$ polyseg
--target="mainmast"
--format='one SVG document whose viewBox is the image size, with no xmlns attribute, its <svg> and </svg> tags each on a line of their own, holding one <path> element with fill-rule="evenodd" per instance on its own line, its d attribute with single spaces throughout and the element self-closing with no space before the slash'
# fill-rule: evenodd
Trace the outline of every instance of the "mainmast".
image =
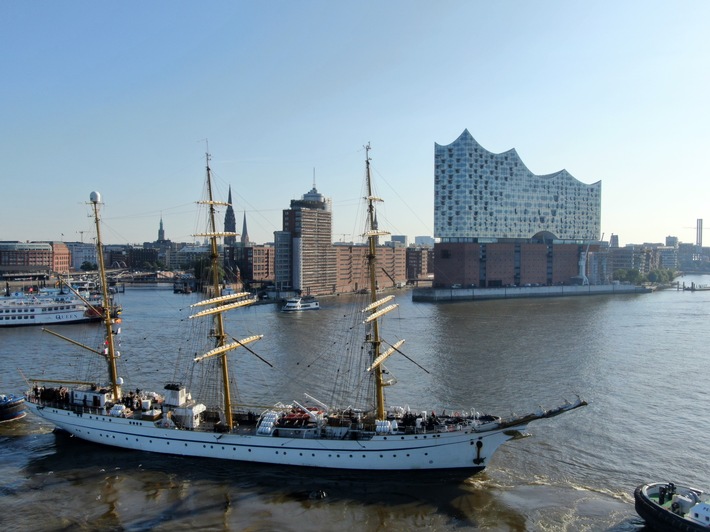
<svg viewBox="0 0 710 532">
<path fill-rule="evenodd" d="M 209 153 L 206 153 L 206 173 L 208 194 L 209 218 L 210 257 L 213 297 L 217 297 L 221 294 L 220 289 L 219 266 L 219 253 L 217 241 L 218 234 L 216 228 L 216 215 L 215 202 L 213 196 L 211 180 L 211 171 L 209 163 L 210 158 Z M 224 403 L 224 412 L 228 429 L 233 430 L 233 420 L 227 354 L 226 350 L 220 356 L 220 362 L 222 374 Z M 226 334 L 224 328 L 224 322 L 222 312 L 217 312 L 214 317 L 215 323 L 215 348 L 224 347 L 226 343 Z"/>
<path fill-rule="evenodd" d="M 99 269 L 100 282 L 102 291 L 103 321 L 106 331 L 106 348 L 105 355 L 107 360 L 111 387 L 113 392 L 114 401 L 121 399 L 121 390 L 117 374 L 116 355 L 114 338 L 112 324 L 113 320 L 112 315 L 112 306 L 110 300 L 103 253 L 100 227 L 99 206 L 101 202 L 100 193 L 93 191 L 90 195 L 90 200 L 93 207 L 97 238 L 97 250 Z"/>
<path fill-rule="evenodd" d="M 209 206 L 209 223 L 208 232 L 196 235 L 210 238 L 211 287 L 213 292 L 212 297 L 191 305 L 191 307 L 207 306 L 207 308 L 188 317 L 193 318 L 210 316 L 214 321 L 214 327 L 215 347 L 208 352 L 194 358 L 194 362 L 199 362 L 208 358 L 219 357 L 222 377 L 225 421 L 229 431 L 233 430 L 234 426 L 227 356 L 228 352 L 258 340 L 263 336 L 257 335 L 240 340 L 233 338 L 234 342 L 227 343 L 228 336 L 224 328 L 223 312 L 252 304 L 254 300 L 248 292 L 244 292 L 222 296 L 220 292 L 219 257 L 217 242 L 218 237 L 225 237 L 238 236 L 237 232 L 216 232 L 216 206 L 229 206 L 230 203 L 215 201 L 213 197 L 211 178 L 211 171 L 209 163 L 210 157 L 208 152 L 206 158 L 206 168 L 208 196 L 207 200 L 198 202 Z"/>
<path fill-rule="evenodd" d="M 367 231 L 368 243 L 368 268 L 370 280 L 370 298 L 371 306 L 377 302 L 376 242 L 379 235 L 377 229 L 374 203 L 380 199 L 373 196 L 371 178 L 369 151 L 370 147 L 369 143 L 365 146 L 366 156 L 366 171 L 368 232 Z M 385 408 L 383 375 L 381 363 L 370 367 L 374 370 L 375 390 L 376 420 L 385 420 Z M 378 319 L 373 319 L 372 324 L 372 334 L 370 339 L 372 360 L 373 364 L 380 356 L 381 343 Z"/>
</svg>

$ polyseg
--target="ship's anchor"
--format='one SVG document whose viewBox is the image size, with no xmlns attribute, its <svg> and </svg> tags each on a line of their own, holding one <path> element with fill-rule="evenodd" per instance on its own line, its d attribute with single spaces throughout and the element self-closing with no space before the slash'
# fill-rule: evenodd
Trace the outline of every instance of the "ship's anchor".
<svg viewBox="0 0 710 532">
<path fill-rule="evenodd" d="M 476 465 L 478 465 L 482 464 L 485 460 L 485 458 L 481 458 L 481 451 L 483 447 L 483 443 L 481 440 L 477 440 L 479 441 L 476 441 L 477 452 L 477 456 L 476 457 L 473 461 Z"/>
</svg>

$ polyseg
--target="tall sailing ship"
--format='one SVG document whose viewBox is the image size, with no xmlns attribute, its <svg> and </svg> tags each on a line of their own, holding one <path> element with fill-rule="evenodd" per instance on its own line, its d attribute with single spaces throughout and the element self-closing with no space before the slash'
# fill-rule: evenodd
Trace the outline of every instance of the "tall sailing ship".
<svg viewBox="0 0 710 532">
<path fill-rule="evenodd" d="M 99 349 L 84 347 L 104 359 L 109 374 L 104 382 L 31 379 L 26 403 L 34 414 L 78 438 L 92 442 L 141 451 L 279 465 L 367 471 L 442 470 L 467 475 L 486 468 L 498 446 L 520 434 L 531 420 L 552 417 L 587 404 L 583 401 L 567 402 L 556 408 L 508 418 L 463 411 L 439 413 L 386 406 L 385 388 L 393 383 L 383 363 L 390 357 L 400 353 L 404 340 L 388 343 L 380 332 L 385 316 L 397 308 L 392 294 L 378 299 L 376 241 L 383 233 L 377 229 L 375 207 L 379 199 L 373 195 L 368 144 L 366 148 L 366 225 L 369 301 L 359 315 L 364 349 L 357 349 L 359 361 L 348 368 L 360 387 L 368 391 L 362 404 L 356 405 L 348 399 L 340 407 L 306 394 L 302 398 L 255 409 L 234 400 L 231 383 L 237 379 L 230 371 L 229 354 L 238 349 L 254 353 L 249 346 L 263 337 L 257 334 L 238 340 L 226 331 L 224 314 L 256 301 L 248 292 L 221 296 L 218 239 L 232 234 L 216 231 L 216 207 L 226 204 L 214 200 L 209 154 L 206 158 L 206 186 L 209 230 L 203 235 L 210 243 L 212 297 L 195 304 L 194 320 L 207 320 L 211 349 L 190 359 L 191 366 L 211 369 L 218 381 L 220 403 L 197 397 L 181 382 L 167 383 L 161 393 L 129 392 L 118 372 L 116 344 L 120 330 L 108 312 L 104 312 L 105 342 Z M 102 286 L 106 287 L 100 228 L 100 194 L 92 191 L 90 199 L 95 222 Z M 335 378 L 328 382 L 333 389 L 341 382 Z M 108 294 L 104 287 L 103 298 L 108 302 Z"/>
</svg>

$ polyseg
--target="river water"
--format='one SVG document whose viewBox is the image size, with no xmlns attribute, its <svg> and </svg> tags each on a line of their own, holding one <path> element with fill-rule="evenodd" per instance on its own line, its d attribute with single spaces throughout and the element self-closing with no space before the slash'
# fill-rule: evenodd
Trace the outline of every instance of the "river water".
<svg viewBox="0 0 710 532">
<path fill-rule="evenodd" d="M 433 304 L 412 302 L 410 292 L 398 291 L 399 312 L 384 322 L 407 342 L 401 349 L 427 371 L 394 354 L 386 363 L 400 383 L 388 389 L 388 403 L 429 409 L 450 405 L 503 415 L 535 411 L 539 406 L 552 407 L 580 393 L 590 406 L 528 426 L 531 436 L 503 444 L 485 471 L 462 482 L 438 478 L 412 480 L 393 473 L 379 473 L 372 478 L 139 453 L 85 443 L 54 431 L 31 415 L 19 421 L 0 425 L 0 527 L 4 530 L 328 530 L 347 528 L 356 530 L 637 531 L 645 528 L 633 509 L 633 487 L 646 481 L 673 481 L 710 489 L 707 461 L 710 416 L 700 407 L 708 397 L 707 347 L 709 338 L 710 293 L 667 290 L 651 294 Z M 334 344 L 332 329 L 343 326 L 349 297 L 322 299 L 320 312 L 280 314 L 274 305 L 260 305 L 232 313 L 228 326 L 266 335 L 254 348 L 273 368 L 254 358 L 240 358 L 234 365 L 241 375 L 239 394 L 265 400 L 299 400 L 305 390 L 315 395 L 329 386 L 319 354 Z M 124 308 L 121 352 L 128 365 L 126 380 L 131 388 L 154 389 L 173 376 L 175 354 L 191 354 L 180 338 L 193 296 L 174 294 L 169 289 L 127 289 L 120 299 Z M 35 328 L 0 329 L 0 392 L 24 391 L 23 377 L 68 377 L 86 364 L 73 347 Z M 80 340 L 98 335 L 99 325 L 63 325 L 58 332 Z M 710 278 L 686 276 L 685 283 L 708 284 Z"/>
</svg>

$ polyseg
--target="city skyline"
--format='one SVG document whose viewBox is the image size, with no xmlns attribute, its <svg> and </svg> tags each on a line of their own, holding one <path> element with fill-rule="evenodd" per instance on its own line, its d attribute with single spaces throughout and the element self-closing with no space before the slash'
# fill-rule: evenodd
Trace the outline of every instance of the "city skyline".
<svg viewBox="0 0 710 532">
<path fill-rule="evenodd" d="M 226 198 L 231 184 L 237 218 L 246 213 L 251 241 L 270 242 L 281 225 L 281 211 L 313 186 L 333 200 L 333 240 L 359 240 L 365 143 L 371 142 L 374 181 L 385 202 L 377 213 L 382 228 L 409 237 L 434 234 L 434 144 L 449 145 L 467 128 L 483 148 L 497 154 L 514 148 L 533 174 L 544 175 L 566 170 L 585 185 L 602 181 L 601 233 L 619 235 L 620 244 L 662 242 L 668 235 L 694 243 L 696 219 L 710 219 L 707 196 L 710 165 L 705 154 L 710 103 L 705 94 L 710 75 L 703 66 L 710 47 L 705 25 L 710 9 L 706 2 L 619 4 L 611 2 L 489 5 L 459 1 L 438 5 L 422 2 L 337 4 L 315 1 L 302 6 L 278 1 L 265 5 L 219 2 L 203 5 L 128 2 L 115 7 L 79 1 L 71 4 L 6 4 L 2 8 L 3 79 L 0 94 L 5 102 L 0 147 L 4 205 L 0 211 L 0 240 L 88 240 L 92 234 L 86 203 L 92 189 L 102 192 L 106 242 L 118 244 L 154 241 L 161 216 L 168 240 L 190 242 L 198 231 L 196 201 L 201 196 L 206 150 L 211 153 L 217 196 Z"/>
</svg>

